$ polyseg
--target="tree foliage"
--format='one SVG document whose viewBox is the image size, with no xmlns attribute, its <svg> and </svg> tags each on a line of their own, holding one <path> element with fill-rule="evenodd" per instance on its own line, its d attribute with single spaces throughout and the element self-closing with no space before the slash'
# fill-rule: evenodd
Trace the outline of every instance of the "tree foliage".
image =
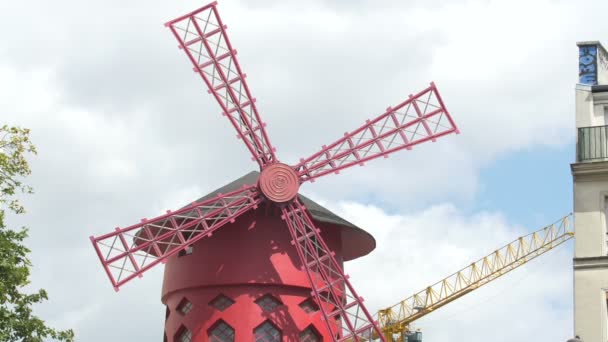
<svg viewBox="0 0 608 342">
<path fill-rule="evenodd" d="M 0 127 L 0 341 L 41 342 L 46 339 L 51 338 L 61 341 L 74 342 L 74 334 L 72 330 L 58 331 L 47 326 L 45 322 L 32 313 L 32 306 L 48 299 L 46 291 L 41 289 L 31 294 L 24 293 L 24 287 L 29 284 L 30 269 L 32 265 L 28 257 L 30 250 L 23 244 L 28 234 L 27 228 L 12 229 L 6 226 L 5 219 L 7 214 L 25 214 L 25 209 L 17 198 L 18 194 L 31 194 L 33 189 L 24 183 L 24 178 L 32 172 L 25 157 L 29 154 L 36 154 L 36 149 L 29 137 L 29 130 L 17 127 L 10 127 L 5 125 Z"/>
</svg>

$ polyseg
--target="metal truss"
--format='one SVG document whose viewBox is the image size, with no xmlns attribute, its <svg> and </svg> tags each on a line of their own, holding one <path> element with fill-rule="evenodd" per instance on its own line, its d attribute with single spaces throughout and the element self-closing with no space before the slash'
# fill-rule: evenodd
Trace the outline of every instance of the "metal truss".
<svg viewBox="0 0 608 342">
<path fill-rule="evenodd" d="M 380 332 L 372 317 L 363 304 L 363 299 L 357 295 L 347 276 L 335 258 L 335 254 L 328 247 L 320 234 L 320 230 L 315 227 L 304 207 L 297 199 L 282 208 L 283 218 L 287 224 L 292 237 L 292 243 L 296 246 L 303 268 L 306 272 L 312 287 L 312 295 L 316 298 L 324 320 L 328 328 L 338 341 L 344 341 L 348 340 L 363 341 L 368 339 L 371 331 Z"/>
<path fill-rule="evenodd" d="M 383 114 L 372 120 L 368 120 L 364 125 L 350 133 L 345 133 L 343 138 L 327 146 L 323 146 L 322 150 L 303 160 L 294 167 L 300 176 L 301 181 L 314 181 L 314 179 L 330 173 L 337 173 L 341 170 L 357 164 L 362 165 L 367 161 L 382 156 L 387 157 L 391 153 L 404 149 L 410 149 L 414 146 L 429 141 L 433 141 L 442 136 L 452 133 L 458 133 L 458 129 L 444 105 L 440 95 L 434 83 L 416 95 L 412 95 L 405 101 L 393 108 L 389 107 Z"/>
<path fill-rule="evenodd" d="M 366 124 L 294 166 L 280 163 L 270 142 L 243 73 L 218 12 L 214 2 L 199 9 L 166 23 L 190 61 L 195 72 L 200 76 L 230 122 L 261 169 L 260 183 L 208 200 L 194 203 L 184 208 L 126 228 L 117 228 L 114 232 L 91 239 L 99 258 L 115 289 L 171 256 L 213 232 L 264 201 L 282 212 L 323 317 L 334 338 L 340 341 L 350 340 L 363 341 L 374 335 L 385 341 L 378 326 L 355 291 L 334 255 L 323 240 L 303 205 L 296 199 L 301 182 L 310 181 L 329 173 L 337 173 L 341 170 L 404 149 L 410 149 L 414 146 L 458 131 L 442 101 L 434 83 L 373 120 L 368 120 Z"/>
<path fill-rule="evenodd" d="M 167 214 L 148 220 L 144 219 L 140 223 L 124 228 L 118 228 L 113 232 L 97 237 L 90 237 L 98 256 L 102 263 L 109 278 L 116 290 L 123 284 L 136 277 L 141 277 L 143 273 L 155 265 L 206 236 L 210 236 L 217 229 L 229 222 L 233 222 L 239 216 L 248 210 L 256 208 L 261 201 L 256 186 L 246 186 L 241 189 L 225 194 L 220 194 L 216 197 L 208 200 L 193 203 L 175 212 L 168 211 Z"/>
<path fill-rule="evenodd" d="M 227 26 L 223 25 L 216 8 L 216 1 L 195 11 L 165 24 L 172 32 L 194 67 L 194 71 L 201 76 L 208 88 L 208 93 L 212 94 L 221 107 L 223 115 L 227 116 L 231 123 L 238 132 L 238 137 L 242 139 L 262 169 L 264 165 L 277 161 L 272 147 L 265 131 L 264 124 L 261 120 L 253 97 L 245 80 L 246 76 L 242 71 L 236 56 L 236 51 L 232 46 L 226 32 Z"/>
<path fill-rule="evenodd" d="M 401 334 L 408 331 L 410 323 L 482 286 L 519 267 L 574 237 L 570 214 L 554 223 L 537 231 L 517 239 L 455 273 L 396 304 L 378 312 L 378 320 L 385 337 L 394 334 Z"/>
</svg>

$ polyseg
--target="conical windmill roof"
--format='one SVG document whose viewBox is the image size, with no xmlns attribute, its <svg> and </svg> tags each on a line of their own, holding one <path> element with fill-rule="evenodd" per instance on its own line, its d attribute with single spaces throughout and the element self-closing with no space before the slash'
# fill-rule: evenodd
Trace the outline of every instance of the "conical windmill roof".
<svg viewBox="0 0 608 342">
<path fill-rule="evenodd" d="M 331 211 L 303 195 L 298 194 L 298 197 L 305 206 L 315 222 L 323 224 L 328 227 L 341 229 L 344 262 L 350 260 L 369 254 L 375 247 L 376 243 L 372 235 L 366 231 L 332 212 Z M 198 199 L 200 201 L 213 198 L 219 193 L 226 193 L 240 189 L 245 185 L 251 185 L 256 184 L 259 177 L 259 171 L 253 171 L 221 187 Z"/>
</svg>

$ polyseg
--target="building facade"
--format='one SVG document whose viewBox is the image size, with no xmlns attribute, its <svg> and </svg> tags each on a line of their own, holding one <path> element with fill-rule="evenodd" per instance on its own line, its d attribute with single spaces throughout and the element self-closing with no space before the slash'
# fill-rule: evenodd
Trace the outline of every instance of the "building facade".
<svg viewBox="0 0 608 342">
<path fill-rule="evenodd" d="M 576 161 L 571 165 L 574 187 L 574 214 L 576 230 L 574 260 L 574 331 L 584 342 L 608 342 L 608 181 L 608 53 L 598 41 L 577 43 L 579 50 L 579 78 L 575 93 L 577 141 Z"/>
</svg>

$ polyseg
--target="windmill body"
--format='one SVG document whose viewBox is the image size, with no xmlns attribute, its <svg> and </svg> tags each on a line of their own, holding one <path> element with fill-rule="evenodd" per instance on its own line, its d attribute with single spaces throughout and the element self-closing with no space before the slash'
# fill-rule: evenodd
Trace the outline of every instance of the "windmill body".
<svg viewBox="0 0 608 342">
<path fill-rule="evenodd" d="M 235 341 L 253 341 L 262 336 L 271 336 L 274 328 L 285 341 L 332 341 L 332 335 L 323 322 L 304 268 L 291 242 L 291 236 L 280 216 L 280 212 L 269 206 L 262 205 L 257 209 L 243 215 L 214 234 L 212 239 L 204 239 L 197 242 L 191 248 L 167 259 L 163 285 L 162 300 L 166 307 L 165 333 L 169 341 L 180 341 L 181 336 L 192 335 L 192 341 L 204 341 L 215 336 L 219 341 L 224 334 L 235 335 Z M 300 194 L 299 199 L 305 204 L 328 246 L 336 253 L 336 259 L 340 264 L 369 253 L 376 246 L 373 237 L 363 230 L 344 220 Z M 215 197 L 217 193 L 231 191 L 245 184 L 256 183 L 259 173 L 253 172 L 211 193 L 205 197 Z"/>
<path fill-rule="evenodd" d="M 215 4 L 211 4 L 166 23 L 197 74 L 221 108 L 221 113 L 231 124 L 259 167 L 259 173 L 252 173 L 180 209 L 125 227 L 119 227 L 107 234 L 90 238 L 97 254 L 115 290 L 160 263 L 166 264 L 162 301 L 167 305 L 167 340 L 179 342 L 198 341 L 332 341 L 363 341 L 374 335 L 385 341 L 379 327 L 343 270 L 343 262 L 369 253 L 375 245 L 373 237 L 299 194 L 300 185 L 315 180 L 393 153 L 458 132 L 434 83 L 384 112 L 294 165 L 288 165 L 278 159 L 240 66 Z"/>
</svg>

